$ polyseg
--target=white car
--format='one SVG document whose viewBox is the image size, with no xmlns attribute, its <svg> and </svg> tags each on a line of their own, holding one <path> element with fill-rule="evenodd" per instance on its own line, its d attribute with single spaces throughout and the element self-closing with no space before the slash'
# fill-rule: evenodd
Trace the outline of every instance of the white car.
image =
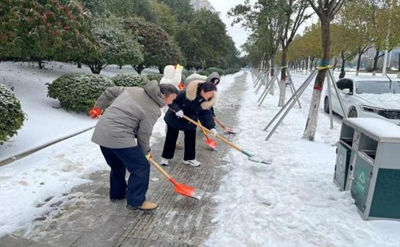
<svg viewBox="0 0 400 247">
<path fill-rule="evenodd" d="M 368 79 L 354 77 L 356 78 L 343 78 L 336 82 L 345 112 L 343 113 L 339 103 L 337 96 L 332 86 L 331 89 L 332 111 L 343 117 L 357 117 L 378 118 L 386 120 L 399 125 L 400 123 L 400 81 L 397 79 L 392 79 L 391 81 L 387 78 L 368 78 Z M 326 94 L 324 100 L 324 111 L 329 114 L 329 99 L 328 90 L 326 90 Z"/>
</svg>

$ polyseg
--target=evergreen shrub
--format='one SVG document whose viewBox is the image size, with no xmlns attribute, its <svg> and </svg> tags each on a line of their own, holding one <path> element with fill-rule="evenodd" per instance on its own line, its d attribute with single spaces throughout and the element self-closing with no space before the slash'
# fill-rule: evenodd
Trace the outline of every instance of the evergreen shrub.
<svg viewBox="0 0 400 247">
<path fill-rule="evenodd" d="M 61 107 L 68 111 L 81 112 L 87 112 L 94 106 L 95 102 L 99 96 L 103 93 L 106 88 L 115 86 L 113 82 L 109 79 L 95 74 L 90 75 L 81 73 L 68 73 L 70 74 L 65 74 L 55 80 L 50 84 L 48 84 L 48 97 L 53 98 L 59 100 Z"/>
<path fill-rule="evenodd" d="M 224 70 L 216 67 L 210 67 L 205 70 L 210 74 L 214 72 L 216 72 L 221 76 L 226 74 Z"/>
<path fill-rule="evenodd" d="M 159 83 L 161 80 L 163 76 L 163 74 L 155 73 L 151 74 L 149 74 L 146 76 L 149 81 L 155 80 Z"/>
<path fill-rule="evenodd" d="M 21 128 L 25 119 L 25 115 L 22 110 L 20 102 L 11 91 L 4 85 L 0 83 L 0 146 L 9 138 L 17 134 L 17 130 Z"/>
<path fill-rule="evenodd" d="M 131 87 L 142 87 L 148 83 L 149 81 L 146 76 L 143 76 L 139 74 L 119 74 L 111 78 L 112 80 L 116 86 Z"/>
</svg>

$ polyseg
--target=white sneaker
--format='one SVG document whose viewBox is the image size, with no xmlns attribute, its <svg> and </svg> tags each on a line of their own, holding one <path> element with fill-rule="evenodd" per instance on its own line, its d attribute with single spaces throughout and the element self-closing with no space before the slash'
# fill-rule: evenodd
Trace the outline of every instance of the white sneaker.
<svg viewBox="0 0 400 247">
<path fill-rule="evenodd" d="M 169 160 L 164 158 L 162 158 L 160 162 L 161 165 L 164 166 L 168 166 L 169 164 Z"/>
<path fill-rule="evenodd" d="M 192 160 L 183 160 L 183 163 L 186 164 L 191 165 L 189 166 L 197 167 L 201 165 L 202 164 L 195 159 Z"/>
</svg>

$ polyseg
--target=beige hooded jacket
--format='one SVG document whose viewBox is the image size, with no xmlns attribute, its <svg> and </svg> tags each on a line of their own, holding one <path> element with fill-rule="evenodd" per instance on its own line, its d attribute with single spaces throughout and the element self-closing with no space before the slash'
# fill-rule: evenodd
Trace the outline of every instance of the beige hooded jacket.
<svg viewBox="0 0 400 247">
<path fill-rule="evenodd" d="M 146 155 L 150 150 L 150 139 L 154 125 L 161 114 L 160 108 L 166 105 L 162 97 L 157 81 L 151 81 L 142 88 L 136 87 L 113 87 L 106 89 L 96 102 L 95 106 L 102 109 L 108 108 L 100 118 L 95 128 L 92 138 L 93 142 L 101 146 L 109 148 L 124 148 L 133 147 L 139 145 Z M 112 102 L 110 106 L 106 107 Z"/>
</svg>

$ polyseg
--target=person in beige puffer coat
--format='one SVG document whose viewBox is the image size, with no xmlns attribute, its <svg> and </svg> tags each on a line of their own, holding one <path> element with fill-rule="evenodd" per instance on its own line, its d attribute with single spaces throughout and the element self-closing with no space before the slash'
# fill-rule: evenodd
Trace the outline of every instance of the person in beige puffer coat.
<svg viewBox="0 0 400 247">
<path fill-rule="evenodd" d="M 92 138 L 92 141 L 100 146 L 101 151 L 107 163 L 111 167 L 110 178 L 110 199 L 114 201 L 123 199 L 127 197 L 127 209 L 152 210 L 158 207 L 158 204 L 146 201 L 146 193 L 149 185 L 150 165 L 146 158 L 150 158 L 150 139 L 154 125 L 161 114 L 160 108 L 171 103 L 176 98 L 178 91 L 174 85 L 170 84 L 163 84 L 159 85 L 156 81 L 151 81 L 142 88 L 138 87 L 112 87 L 105 90 L 97 100 L 94 107 L 89 112 L 94 119 L 101 114 L 102 110 L 106 109 L 104 113 L 100 118 L 95 127 Z M 125 178 L 126 170 L 130 172 L 129 180 L 127 185 Z"/>
</svg>

